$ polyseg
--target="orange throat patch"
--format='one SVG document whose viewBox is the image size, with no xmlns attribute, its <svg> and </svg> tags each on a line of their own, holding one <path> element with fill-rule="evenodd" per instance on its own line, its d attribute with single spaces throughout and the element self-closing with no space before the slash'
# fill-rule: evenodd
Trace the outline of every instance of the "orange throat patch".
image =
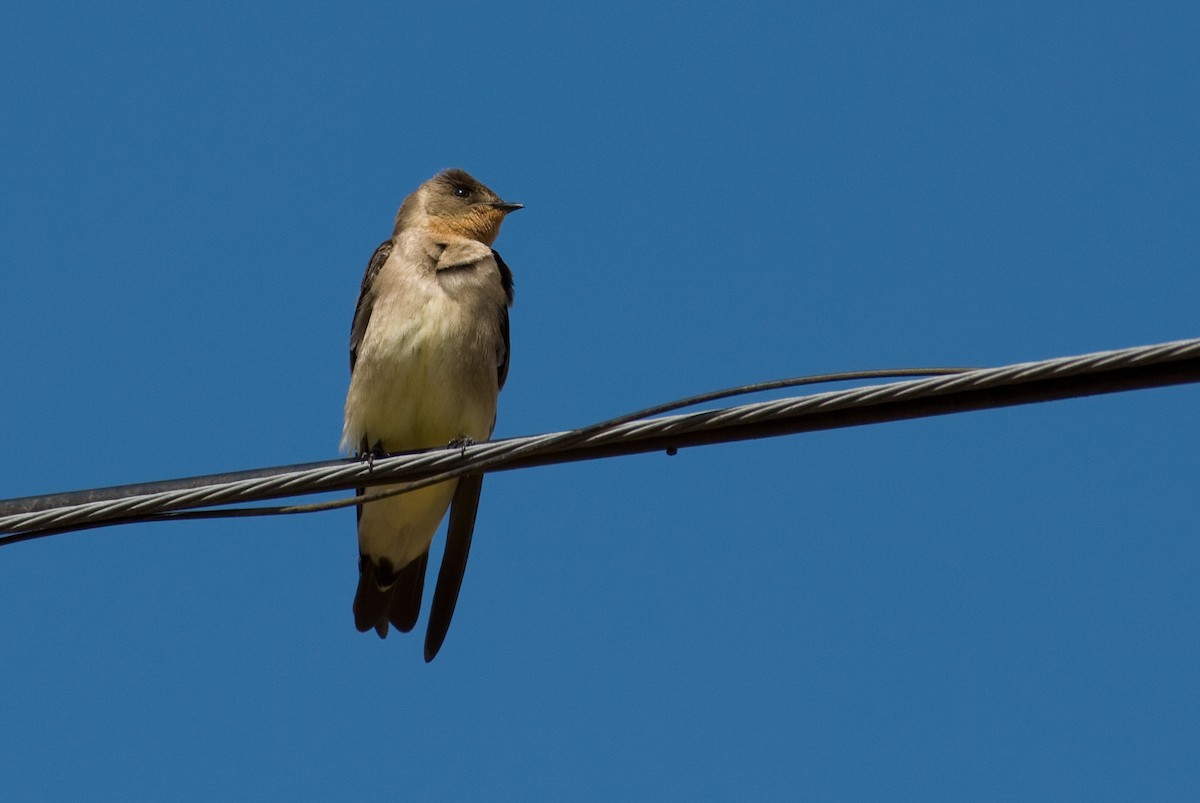
<svg viewBox="0 0 1200 803">
<path fill-rule="evenodd" d="M 464 214 L 451 218 L 431 217 L 428 222 L 429 229 L 436 235 L 451 237 L 463 237 L 476 240 L 490 247 L 494 243 L 506 213 L 502 210 L 489 207 L 474 207 Z"/>
</svg>

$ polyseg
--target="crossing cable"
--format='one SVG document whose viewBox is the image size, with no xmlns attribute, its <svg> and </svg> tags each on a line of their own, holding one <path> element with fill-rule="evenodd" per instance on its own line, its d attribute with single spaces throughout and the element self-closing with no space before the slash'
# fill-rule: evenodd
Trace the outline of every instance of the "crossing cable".
<svg viewBox="0 0 1200 803">
<path fill-rule="evenodd" d="M 358 504 L 378 497 L 369 496 L 307 506 L 244 509 L 196 510 L 203 508 L 402 482 L 402 487 L 384 493 L 406 491 L 467 474 L 664 450 L 672 453 L 679 448 L 1000 407 L 1200 381 L 1200 338 L 975 370 L 948 369 L 949 375 L 847 389 L 671 416 L 645 417 L 683 404 L 674 403 L 578 430 L 487 442 L 454 449 L 440 449 L 366 460 L 347 459 L 80 492 L 0 501 L 0 546 L 70 530 L 179 516 L 203 517 L 301 512 Z M 731 392 L 720 392 L 696 398 L 719 398 Z M 762 388 L 789 384 L 765 383 Z"/>
</svg>

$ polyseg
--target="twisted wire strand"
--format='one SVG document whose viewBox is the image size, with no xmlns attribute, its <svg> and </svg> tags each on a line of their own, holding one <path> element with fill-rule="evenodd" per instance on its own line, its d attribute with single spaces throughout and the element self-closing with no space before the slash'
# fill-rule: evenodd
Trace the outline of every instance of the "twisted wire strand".
<svg viewBox="0 0 1200 803">
<path fill-rule="evenodd" d="M 383 457 L 368 461 L 353 459 L 248 472 L 256 476 L 74 504 L 60 505 L 0 516 L 0 534 L 15 534 L 0 540 L 0 544 L 36 537 L 38 533 L 149 519 L 180 511 L 402 482 L 404 491 L 468 474 L 761 437 L 1127 390 L 1200 381 L 1200 342 L 1199 338 L 981 369 L 956 371 L 950 375 L 858 387 L 703 411 L 651 418 L 627 416 L 576 430 L 500 440 L 470 446 Z M 20 509 L 29 499 L 0 502 L 0 511 Z M 358 504 L 376 497 L 370 496 L 335 504 Z M 263 512 L 299 512 L 301 508 L 282 508 Z M 183 485 L 204 478 L 176 481 Z"/>
</svg>

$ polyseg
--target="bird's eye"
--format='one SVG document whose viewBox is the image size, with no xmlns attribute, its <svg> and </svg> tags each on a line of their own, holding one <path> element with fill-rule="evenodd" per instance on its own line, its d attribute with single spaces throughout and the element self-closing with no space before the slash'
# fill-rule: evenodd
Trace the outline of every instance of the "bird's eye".
<svg viewBox="0 0 1200 803">
<path fill-rule="evenodd" d="M 456 186 L 453 190 L 453 195 L 457 197 L 464 198 L 468 198 L 471 194 L 470 189 L 464 186 Z"/>
</svg>

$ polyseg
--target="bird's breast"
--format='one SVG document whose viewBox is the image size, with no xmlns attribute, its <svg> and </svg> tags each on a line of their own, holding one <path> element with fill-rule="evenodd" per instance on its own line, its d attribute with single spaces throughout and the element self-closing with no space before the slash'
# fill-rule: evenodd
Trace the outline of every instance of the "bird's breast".
<svg viewBox="0 0 1200 803">
<path fill-rule="evenodd" d="M 470 293 L 448 293 L 435 275 L 423 275 L 420 281 L 401 282 L 379 295 L 359 352 L 347 400 L 343 446 L 356 449 L 365 434 L 370 447 L 381 441 L 386 452 L 441 446 L 464 436 L 481 441 L 490 436 L 495 417 L 497 392 L 496 357 L 498 325 L 474 303 Z"/>
</svg>

